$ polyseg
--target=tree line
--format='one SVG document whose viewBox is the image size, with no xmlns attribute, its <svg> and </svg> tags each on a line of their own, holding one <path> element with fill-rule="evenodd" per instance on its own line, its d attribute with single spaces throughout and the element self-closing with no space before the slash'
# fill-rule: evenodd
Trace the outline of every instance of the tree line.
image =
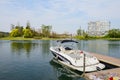
<svg viewBox="0 0 120 80">
<path fill-rule="evenodd" d="M 29 20 L 26 24 L 26 26 L 22 26 L 18 24 L 17 25 L 11 24 L 11 29 L 10 33 L 0 32 L 0 38 L 3 37 L 9 36 L 12 37 L 17 37 L 32 38 L 41 38 L 45 37 L 50 38 L 67 38 L 71 36 L 71 34 L 67 33 L 59 34 L 53 31 L 52 30 L 52 26 L 50 25 L 44 25 L 44 24 L 40 26 L 41 27 L 37 30 L 36 30 L 33 28 L 31 26 L 29 22 Z M 95 36 L 89 36 L 89 33 L 88 35 L 86 31 L 85 33 L 85 31 L 81 29 L 77 29 L 76 32 L 76 36 L 75 34 L 74 38 L 79 39 L 83 39 L 98 38 Z M 107 38 L 120 38 L 120 29 L 113 29 L 109 30 L 107 34 L 104 36 L 102 37 Z"/>
<path fill-rule="evenodd" d="M 33 28 L 31 26 L 29 22 L 27 22 L 25 27 L 23 26 L 18 25 L 20 24 L 16 25 L 11 24 L 11 28 L 10 37 L 18 37 L 31 38 L 44 38 L 42 37 L 49 38 L 64 38 L 69 36 L 69 34 L 65 33 L 61 34 L 55 33 L 57 32 L 52 31 L 52 26 L 50 25 L 44 25 L 44 24 L 40 26 L 41 27 L 37 30 L 36 30 Z"/>
<path fill-rule="evenodd" d="M 9 36 L 9 33 L 7 32 L 0 32 L 0 38 Z"/>
<path fill-rule="evenodd" d="M 27 24 L 25 28 L 24 27 L 19 25 L 20 24 L 16 25 L 11 24 L 11 28 L 10 37 L 23 37 L 27 38 L 31 37 L 29 38 L 33 37 L 33 31 L 30 26 L 30 23 L 28 21 Z"/>
<path fill-rule="evenodd" d="M 42 25 L 40 30 L 38 31 L 37 31 L 33 28 L 31 26 L 29 22 L 27 22 L 26 27 L 21 26 L 18 24 L 19 25 L 15 25 L 11 24 L 11 29 L 10 36 L 13 37 L 21 37 L 28 38 L 32 38 L 36 36 L 47 37 L 49 37 L 51 32 L 52 26 L 48 25 Z"/>
<path fill-rule="evenodd" d="M 105 35 L 105 37 L 110 38 L 120 38 L 120 29 L 113 29 L 109 30 L 107 35 Z"/>
<path fill-rule="evenodd" d="M 90 39 L 103 38 L 120 38 L 120 29 L 112 29 L 107 32 L 108 33 L 102 36 L 91 36 L 88 34 L 86 33 L 88 32 L 83 31 L 85 30 L 79 29 L 75 32 L 78 34 L 74 37 L 77 39 Z"/>
</svg>

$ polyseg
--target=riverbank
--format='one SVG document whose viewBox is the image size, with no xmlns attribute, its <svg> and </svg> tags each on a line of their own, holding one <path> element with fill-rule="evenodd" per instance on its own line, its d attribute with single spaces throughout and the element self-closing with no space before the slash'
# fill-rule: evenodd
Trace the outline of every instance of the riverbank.
<svg viewBox="0 0 120 80">
<path fill-rule="evenodd" d="M 18 37 L 3 37 L 5 38 L 0 38 L 0 40 L 53 40 L 66 39 L 64 38 L 45 38 L 47 37 L 42 38 L 36 37 L 38 38 L 30 38 Z M 96 40 L 100 39 L 105 40 L 120 40 L 120 38 L 91 38 L 87 39 L 76 39 L 79 40 Z"/>
<path fill-rule="evenodd" d="M 33 38 L 29 38 L 19 37 L 3 37 L 5 38 L 0 38 L 0 40 L 35 40 Z"/>
<path fill-rule="evenodd" d="M 66 39 L 64 38 L 45 38 L 47 37 L 42 38 L 36 37 L 38 38 L 30 38 L 18 37 L 3 37 L 5 38 L 0 38 L 0 40 L 53 40 Z"/>
<path fill-rule="evenodd" d="M 120 40 L 120 38 L 104 38 L 102 39 L 109 40 Z"/>
</svg>

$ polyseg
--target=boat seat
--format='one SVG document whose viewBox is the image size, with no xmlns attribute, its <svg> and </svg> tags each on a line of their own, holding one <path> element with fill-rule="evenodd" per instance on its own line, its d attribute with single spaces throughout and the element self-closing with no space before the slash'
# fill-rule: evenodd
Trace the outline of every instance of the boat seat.
<svg viewBox="0 0 120 80">
<path fill-rule="evenodd" d="M 65 50 L 73 50 L 71 48 L 67 47 L 65 47 Z"/>
<path fill-rule="evenodd" d="M 66 50 L 62 47 L 60 47 L 59 50 L 60 51 L 64 52 Z"/>
<path fill-rule="evenodd" d="M 74 53 L 74 50 L 69 50 L 61 49 L 59 48 L 58 50 L 65 53 L 70 53 L 68 54 L 73 53 Z"/>
<path fill-rule="evenodd" d="M 60 51 L 67 54 L 71 54 L 75 52 L 75 50 L 72 50 L 70 47 L 68 51 L 68 47 L 67 50 L 65 48 L 61 47 L 60 46 L 59 51 Z"/>
</svg>

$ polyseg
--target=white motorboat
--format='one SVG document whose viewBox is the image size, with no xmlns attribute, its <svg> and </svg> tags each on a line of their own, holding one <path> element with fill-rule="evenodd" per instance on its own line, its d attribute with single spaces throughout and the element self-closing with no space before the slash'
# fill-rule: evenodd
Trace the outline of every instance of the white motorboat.
<svg viewBox="0 0 120 80">
<path fill-rule="evenodd" d="M 99 68 L 100 70 L 105 68 L 105 65 L 101 63 L 100 62 L 96 57 L 85 51 L 84 51 L 77 49 L 73 49 L 76 47 L 72 45 L 75 43 L 75 44 L 78 43 L 77 41 L 73 40 L 60 40 L 56 42 L 60 43 L 59 45 L 54 47 L 50 47 L 50 49 L 53 54 L 57 60 L 58 60 L 63 64 L 75 70 L 81 71 L 81 72 L 85 71 L 86 72 L 97 71 Z"/>
</svg>

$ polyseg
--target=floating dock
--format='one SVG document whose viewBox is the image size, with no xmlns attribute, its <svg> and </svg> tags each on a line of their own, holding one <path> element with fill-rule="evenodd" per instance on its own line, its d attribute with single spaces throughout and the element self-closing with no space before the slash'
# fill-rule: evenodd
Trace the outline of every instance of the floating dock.
<svg viewBox="0 0 120 80">
<path fill-rule="evenodd" d="M 94 72 L 84 74 L 86 75 L 84 76 L 88 78 L 87 79 L 91 80 L 91 76 L 96 76 L 102 78 L 102 80 L 106 80 L 106 78 L 108 78 L 112 76 L 113 77 L 119 78 L 118 80 L 120 79 L 120 63 L 120 59 L 115 58 L 104 55 L 92 53 L 91 54 L 95 56 L 102 62 L 116 66 L 115 68 L 108 69 Z M 116 80 L 117 80 L 117 79 L 116 78 Z"/>
<path fill-rule="evenodd" d="M 110 64 L 115 65 L 119 67 L 120 67 L 120 59 L 115 58 L 104 55 L 92 53 L 91 54 L 97 57 L 100 61 L 105 62 Z"/>
</svg>

